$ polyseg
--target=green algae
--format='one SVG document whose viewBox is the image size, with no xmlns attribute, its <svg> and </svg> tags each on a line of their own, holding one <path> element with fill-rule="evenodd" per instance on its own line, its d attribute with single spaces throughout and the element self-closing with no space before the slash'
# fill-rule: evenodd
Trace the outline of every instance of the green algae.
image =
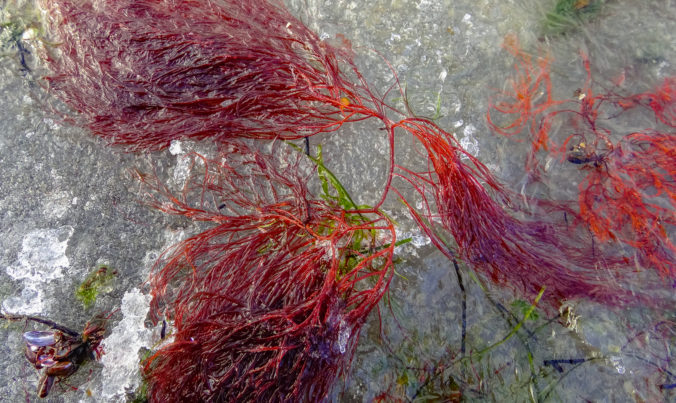
<svg viewBox="0 0 676 403">
<path fill-rule="evenodd" d="M 99 293 L 110 291 L 112 282 L 117 273 L 117 271 L 104 264 L 103 264 L 96 267 L 79 286 L 75 293 L 76 298 L 84 305 L 85 309 L 88 309 L 93 306 Z"/>
<path fill-rule="evenodd" d="M 604 0 L 558 0 L 554 8 L 551 12 L 546 13 L 544 24 L 544 29 L 545 33 L 555 35 L 568 33 L 578 29 L 581 25 L 598 16 L 604 3 Z"/>
</svg>

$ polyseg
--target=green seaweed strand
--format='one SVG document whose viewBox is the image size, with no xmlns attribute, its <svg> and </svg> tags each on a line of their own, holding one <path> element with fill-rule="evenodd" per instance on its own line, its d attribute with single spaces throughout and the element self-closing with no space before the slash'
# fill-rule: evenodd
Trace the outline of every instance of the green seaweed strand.
<svg viewBox="0 0 676 403">
<path fill-rule="evenodd" d="M 518 332 L 521 327 L 529 318 L 534 311 L 546 288 L 545 286 L 542 286 L 539 292 L 534 301 L 526 311 L 525 311 L 523 319 L 501 340 L 473 354 L 474 355 L 482 355 L 487 352 L 494 348 L 499 346 L 508 340 Z"/>
</svg>

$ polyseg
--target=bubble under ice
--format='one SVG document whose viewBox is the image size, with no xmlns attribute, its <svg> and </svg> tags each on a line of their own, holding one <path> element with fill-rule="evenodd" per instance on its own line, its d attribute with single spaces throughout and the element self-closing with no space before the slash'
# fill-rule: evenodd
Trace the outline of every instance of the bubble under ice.
<svg viewBox="0 0 676 403">
<path fill-rule="evenodd" d="M 2 306 L 5 311 L 16 314 L 25 314 L 30 315 L 44 312 L 45 304 L 43 297 L 43 287 L 50 282 L 64 276 L 64 269 L 69 268 L 70 262 L 65 253 L 70 238 L 75 230 L 70 226 L 63 226 L 58 228 L 33 230 L 23 237 L 21 250 L 18 254 L 16 263 L 6 268 L 6 273 L 14 279 L 23 281 L 23 288 L 19 295 L 9 297 L 3 301 Z"/>
<path fill-rule="evenodd" d="M 100 362 L 104 365 L 102 373 L 103 384 L 101 394 L 104 401 L 119 401 L 128 392 L 134 391 L 140 384 L 139 365 L 139 357 L 137 353 L 142 347 L 150 347 L 152 343 L 152 330 L 145 327 L 144 323 L 149 310 L 150 296 L 142 294 L 139 289 L 134 289 L 126 292 L 122 299 L 121 308 L 123 318 L 103 342 L 104 354 Z"/>
</svg>

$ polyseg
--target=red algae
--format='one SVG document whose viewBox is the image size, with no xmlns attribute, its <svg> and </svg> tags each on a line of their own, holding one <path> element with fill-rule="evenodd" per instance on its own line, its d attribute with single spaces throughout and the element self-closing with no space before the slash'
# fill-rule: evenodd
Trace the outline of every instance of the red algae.
<svg viewBox="0 0 676 403">
<path fill-rule="evenodd" d="M 487 122 L 494 131 L 505 136 L 513 136 L 528 130 L 531 137 L 533 146 L 536 151 L 541 148 L 546 150 L 548 146 L 547 128 L 537 124 L 535 117 L 543 111 L 558 103 L 552 97 L 551 91 L 552 85 L 550 73 L 551 58 L 545 54 L 540 57 L 526 53 L 520 46 L 516 38 L 510 35 L 506 37 L 503 46 L 515 59 L 514 68 L 514 75 L 505 83 L 506 89 L 500 92 L 490 101 L 487 113 Z M 509 122 L 501 126 L 495 122 L 496 115 Z"/>
<path fill-rule="evenodd" d="M 541 56 L 528 54 L 520 46 L 515 36 L 509 34 L 505 39 L 503 46 L 514 58 L 514 74 L 505 84 L 505 89 L 501 91 L 496 91 L 496 95 L 489 100 L 489 106 L 486 116 L 487 123 L 495 132 L 507 137 L 514 137 L 526 132 L 531 145 L 531 152 L 526 163 L 526 171 L 534 175 L 538 175 L 538 162 L 534 155 L 540 150 L 547 150 L 551 147 L 548 133 L 552 123 L 549 119 L 538 119 L 543 112 L 561 103 L 552 97 L 552 83 L 550 75 L 550 67 L 553 60 L 547 53 L 543 52 Z"/>
<path fill-rule="evenodd" d="M 671 239 L 675 225 L 674 212 L 676 197 L 674 179 L 676 171 L 676 134 L 668 128 L 675 127 L 676 99 L 674 95 L 674 77 L 667 78 L 654 90 L 638 94 L 622 95 L 628 91 L 618 86 L 612 91 L 595 92 L 590 59 L 583 53 L 580 57 L 587 74 L 584 86 L 578 90 L 575 99 L 553 100 L 548 64 L 535 69 L 522 50 L 509 49 L 517 61 L 514 81 L 520 83 L 518 88 L 522 90 L 511 98 L 520 100 L 507 108 L 501 103 L 491 103 L 488 118 L 492 128 L 501 135 L 525 135 L 531 145 L 526 167 L 532 177 L 542 180 L 544 174 L 538 163 L 539 158 L 549 155 L 580 166 L 580 175 L 578 207 L 579 215 L 596 239 L 607 244 L 616 242 L 632 248 L 637 264 L 655 269 L 665 277 L 675 277 L 676 247 Z M 640 107 L 650 110 L 655 115 L 655 127 L 621 134 L 611 120 L 618 118 L 628 111 Z M 497 113 L 509 113 L 519 115 L 519 120 L 528 121 L 529 125 L 499 127 L 492 119 Z M 561 142 L 550 132 L 555 121 L 559 131 L 573 132 Z M 537 108 L 532 107 L 536 93 L 525 89 L 539 87 Z"/>
<path fill-rule="evenodd" d="M 673 278 L 676 274 L 674 262 L 676 254 L 676 246 L 670 241 L 669 232 L 676 224 L 674 209 L 676 205 L 676 185 L 673 180 L 676 174 L 676 137 L 657 133 L 635 133 L 628 135 L 601 158 L 586 163 L 592 165 L 579 186 L 580 192 L 579 200 L 580 214 L 600 241 L 615 240 L 634 247 L 640 264 L 658 269 L 664 276 Z M 659 199 L 666 199 L 670 205 L 659 204 Z"/>
<path fill-rule="evenodd" d="M 360 79 L 353 85 L 340 69 L 352 69 L 352 52 L 347 41 L 322 41 L 284 8 L 281 2 L 220 0 L 214 1 L 165 1 L 135 0 L 85 2 L 62 0 L 48 0 L 44 2 L 51 13 L 50 30 L 57 45 L 47 54 L 46 61 L 51 73 L 46 79 L 50 92 L 77 113 L 66 116 L 113 144 L 121 145 L 131 150 L 165 148 L 174 139 L 211 139 L 218 142 L 233 137 L 294 139 L 337 129 L 345 122 L 362 118 Z"/>
<path fill-rule="evenodd" d="M 512 196 L 505 192 L 484 165 L 460 149 L 451 136 L 426 119 L 407 118 L 397 123 L 385 115 L 386 110 L 402 115 L 373 94 L 352 61 L 350 46 L 344 38 L 330 44 L 322 41 L 276 2 L 174 2 L 157 1 L 78 3 L 54 0 L 46 2 L 54 12 L 53 35 L 63 41 L 47 62 L 54 73 L 48 78 L 50 89 L 79 113 L 74 118 L 111 142 L 133 149 L 165 148 L 173 138 L 211 138 L 223 144 L 233 137 L 252 137 L 257 139 L 296 138 L 338 129 L 345 122 L 373 118 L 381 120 L 389 133 L 390 171 L 381 198 L 370 212 L 377 212 L 390 192 L 400 193 L 393 185 L 394 176 L 404 179 L 425 199 L 433 198 L 444 228 L 454 236 L 462 257 L 498 283 L 516 281 L 512 286 L 531 293 L 558 275 L 571 280 L 557 282 L 561 292 L 550 291 L 552 298 L 582 297 L 599 288 L 580 277 L 580 284 L 554 260 L 573 261 L 570 265 L 598 273 L 599 261 L 593 242 L 540 219 L 518 220 Z M 628 176 L 641 182 L 638 190 L 667 195 L 673 202 L 671 134 L 661 141 L 648 130 L 627 138 L 629 144 L 642 143 L 630 153 L 612 150 L 609 131 L 597 123 L 600 104 L 614 104 L 624 111 L 640 105 L 653 110 L 658 121 L 673 125 L 673 79 L 668 79 L 655 91 L 623 97 L 614 94 L 596 95 L 591 90 L 591 72 L 577 100 L 557 100 L 552 97 L 551 57 L 536 57 L 525 52 L 513 37 L 507 37 L 504 47 L 514 56 L 516 75 L 490 103 L 487 123 L 498 133 L 512 137 L 524 133 L 532 146 L 525 169 L 537 179 L 542 173 L 537 161 L 539 153 L 553 153 L 593 171 L 581 184 L 578 214 L 553 200 L 549 207 L 569 213 L 572 220 L 583 220 L 599 241 L 616 240 L 638 249 L 639 261 L 657 265 L 662 258 L 672 262 L 673 246 L 667 237 L 671 209 L 645 200 L 621 181 Z M 426 148 L 434 173 L 417 173 L 394 161 L 395 128 L 414 135 Z M 549 134 L 555 121 L 571 114 L 574 128 L 587 127 L 560 143 Z M 649 173 L 626 161 L 628 155 L 649 157 L 655 166 Z M 629 212 L 630 223 L 608 225 L 611 215 Z M 507 270 L 525 267 L 530 277 L 526 285 L 523 276 L 500 274 Z M 619 258 L 603 257 L 603 269 L 614 267 Z M 537 276 L 538 259 L 552 262 Z M 181 213 L 200 220 L 202 212 L 190 210 Z M 427 217 L 435 216 L 429 203 L 425 203 Z M 460 161 L 459 155 L 469 157 L 472 167 Z M 448 246 L 435 239 L 435 243 L 443 252 Z M 589 60 L 582 56 L 589 73 Z M 351 80 L 340 69 L 350 72 Z"/>
<path fill-rule="evenodd" d="M 656 118 L 663 123 L 671 127 L 676 127 L 676 77 L 667 77 L 660 86 L 651 92 L 636 94 L 617 101 L 620 106 L 627 109 L 640 105 L 651 108 L 654 113 Z"/>
<path fill-rule="evenodd" d="M 393 223 L 379 210 L 391 191 L 399 196 L 436 247 L 450 259 L 462 259 L 481 275 L 524 296 L 534 296 L 545 286 L 544 304 L 554 311 L 565 299 L 586 298 L 616 307 L 650 300 L 621 286 L 633 274 L 626 256 L 616 256 L 597 243 L 617 242 L 635 249 L 638 263 L 654 266 L 665 275 L 673 276 L 675 246 L 668 240 L 674 224 L 674 134 L 656 129 L 632 132 L 617 142 L 603 123 L 602 107 L 615 106 L 621 112 L 640 107 L 651 110 L 657 122 L 674 128 L 674 79 L 668 79 L 654 91 L 628 96 L 593 93 L 588 57 L 582 56 L 589 76 L 577 99 L 557 100 L 552 97 L 551 58 L 528 55 L 509 37 L 504 46 L 514 56 L 516 75 L 490 103 L 487 122 L 495 132 L 512 137 L 524 135 L 531 148 L 525 169 L 538 180 L 544 175 L 538 157 L 548 153 L 579 166 L 582 177 L 576 212 L 563 202 L 527 200 L 540 211 L 526 211 L 481 162 L 462 149 L 454 138 L 429 120 L 404 115 L 373 94 L 353 63 L 351 49 L 344 38 L 330 44 L 321 40 L 276 1 L 116 1 L 82 2 L 51 0 L 45 2 L 53 14 L 52 31 L 59 44 L 47 57 L 49 90 L 76 112 L 68 117 L 111 143 L 133 150 L 160 150 L 176 139 L 210 139 L 224 146 L 216 160 L 193 154 L 192 173 L 181 192 L 172 192 L 154 177 L 140 175 L 156 209 L 204 223 L 209 228 L 168 249 L 153 269 L 150 280 L 153 296 L 152 315 L 173 321 L 173 339 L 146 361 L 144 368 L 152 401 L 318 401 L 327 397 L 337 376 L 346 373 L 362 324 L 384 294 L 391 280 L 395 239 Z M 383 122 L 389 138 L 390 170 L 380 199 L 371 209 L 342 204 L 337 198 L 311 196 L 297 159 L 260 152 L 233 141 L 238 137 L 258 139 L 296 139 L 339 129 L 343 123 L 373 118 Z M 429 170 L 421 172 L 395 161 L 395 134 L 413 135 L 426 151 Z M 414 209 L 395 179 L 400 179 L 422 198 L 423 209 Z M 562 120 L 576 131 L 561 142 L 550 132 Z M 549 217 L 552 212 L 570 214 L 571 226 Z M 454 243 L 446 242 L 441 232 L 452 235 Z M 582 221 L 592 235 L 579 230 Z"/>
<path fill-rule="evenodd" d="M 623 260 L 606 254 L 590 245 L 590 239 L 582 237 L 569 230 L 561 223 L 545 221 L 518 209 L 518 205 L 511 201 L 511 196 L 492 176 L 486 167 L 461 148 L 453 136 L 436 127 L 433 123 L 420 119 L 400 121 L 399 126 L 416 136 L 427 150 L 432 168 L 432 172 L 416 177 L 409 175 L 409 181 L 419 189 L 427 188 L 432 194 L 437 213 L 429 216 L 426 221 L 418 220 L 435 244 L 451 258 L 458 257 L 470 264 L 478 273 L 489 278 L 493 283 L 516 290 L 521 295 L 536 295 L 541 287 L 547 287 L 542 301 L 549 309 L 556 310 L 564 300 L 576 298 L 590 299 L 613 306 L 631 305 L 644 298 L 620 286 L 623 275 L 618 269 L 622 267 Z M 452 235 L 456 245 L 446 245 L 436 234 L 434 220 L 440 221 L 440 226 Z M 475 168 L 460 161 L 461 156 L 468 158 Z M 424 211 L 430 211 L 429 203 L 425 202 Z M 516 219 L 517 214 L 525 215 L 525 219 Z M 542 208 L 549 207 L 543 203 Z M 552 209 L 559 207 L 553 204 Z"/>
<path fill-rule="evenodd" d="M 150 282 L 153 290 L 152 312 L 155 316 L 166 315 L 174 323 L 173 341 L 158 350 L 144 365 L 151 401 L 319 401 L 327 396 L 336 378 L 350 362 L 361 327 L 388 287 L 392 274 L 392 257 L 395 239 L 394 227 L 383 215 L 346 212 L 334 203 L 310 198 L 305 183 L 307 179 L 299 176 L 294 162 L 279 171 L 271 159 L 260 153 L 237 154 L 231 149 L 218 160 L 209 160 L 198 155 L 192 156 L 205 168 L 201 176 L 192 176 L 180 196 L 173 196 L 157 181 L 144 177 L 145 182 L 156 197 L 155 205 L 163 211 L 211 223 L 211 228 L 176 245 L 164 254 L 153 271 Z M 224 200 L 223 208 L 208 207 L 204 200 Z"/>
<path fill-rule="evenodd" d="M 496 190 L 498 185 L 483 165 L 474 160 L 475 169 L 470 169 L 457 159 L 457 146 L 440 145 L 441 131 L 429 122 L 414 125 L 412 119 L 397 123 L 385 117 L 384 110 L 389 108 L 373 95 L 352 62 L 348 45 L 334 47 L 321 41 L 277 3 L 218 2 L 175 5 L 165 2 L 104 2 L 82 7 L 63 1 L 52 1 L 51 6 L 60 13 L 62 24 L 55 24 L 56 36 L 65 39 L 58 49 L 60 54 L 48 59 L 54 73 L 49 79 L 51 88 L 76 110 L 93 132 L 132 149 L 151 149 L 165 147 L 172 139 L 209 137 L 222 142 L 232 137 L 277 138 L 294 138 L 337 129 L 343 122 L 374 117 L 381 120 L 389 130 L 391 148 L 394 144 L 394 128 L 403 128 L 412 133 L 426 146 L 437 175 L 427 182 L 440 209 L 457 204 L 472 215 L 450 219 L 449 211 L 439 211 L 440 216 L 449 218 L 443 226 L 451 232 L 470 263 L 495 260 L 485 264 L 490 278 L 501 283 L 512 277 L 518 282 L 524 281 L 522 276 L 500 275 L 506 265 L 516 270 L 518 260 L 530 261 L 535 268 L 538 255 L 549 255 L 548 248 L 558 248 L 558 234 L 542 238 L 538 231 L 557 231 L 552 227 L 536 229 L 526 227 L 506 213 L 500 203 L 510 203 L 504 191 L 501 202 L 494 201 L 479 181 L 483 181 Z M 507 41 L 505 46 L 517 59 L 518 76 L 509 91 L 491 105 L 502 114 L 517 116 L 510 124 L 498 130 L 504 134 L 514 134 L 528 129 L 534 136 L 534 151 L 548 149 L 547 125 L 534 118 L 558 102 L 552 99 L 548 58 L 534 58 L 519 50 L 518 44 Z M 375 212 L 390 191 L 395 170 L 410 183 L 421 180 L 412 171 L 395 163 L 392 153 L 390 174 Z M 532 275 L 529 285 L 511 285 L 525 291 L 537 291 L 553 273 L 554 268 L 540 276 Z M 584 296 L 588 287 L 574 286 L 572 281 L 560 292 L 550 292 L 552 298 Z M 94 33 L 88 24 L 91 19 L 104 26 L 103 33 Z M 357 84 L 347 79 L 340 69 L 348 67 Z M 517 255 L 530 247 L 519 243 L 533 243 L 537 238 L 539 247 Z M 102 88 L 80 85 L 81 80 L 98 83 Z M 196 220 L 200 212 L 184 212 Z M 75 40 L 91 34 L 96 40 Z M 503 242 L 504 233 L 511 234 L 512 239 Z"/>
</svg>

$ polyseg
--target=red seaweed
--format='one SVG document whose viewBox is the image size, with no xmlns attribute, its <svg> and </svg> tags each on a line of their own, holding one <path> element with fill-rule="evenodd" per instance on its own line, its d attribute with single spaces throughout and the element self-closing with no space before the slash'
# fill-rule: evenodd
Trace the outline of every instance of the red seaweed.
<svg viewBox="0 0 676 403">
<path fill-rule="evenodd" d="M 537 178 L 538 172 L 538 162 L 535 156 L 539 150 L 548 150 L 550 146 L 549 132 L 552 122 L 548 119 L 539 119 L 543 112 L 562 103 L 552 98 L 552 83 L 550 75 L 550 68 L 552 61 L 550 55 L 534 56 L 524 51 L 520 46 L 515 36 L 509 34 L 505 39 L 503 46 L 515 59 L 514 68 L 515 73 L 505 84 L 506 89 L 498 92 L 489 102 L 486 118 L 488 124 L 495 132 L 505 136 L 512 137 L 527 132 L 531 147 L 531 151 L 526 162 L 526 171 Z"/>
<path fill-rule="evenodd" d="M 65 40 L 58 48 L 60 55 L 47 59 L 54 73 L 49 79 L 51 89 L 77 110 L 91 130 L 115 143 L 135 148 L 161 148 L 174 139 L 212 137 L 222 142 L 234 136 L 262 138 L 295 138 L 336 129 L 346 121 L 376 117 L 384 123 L 390 136 L 390 172 L 381 198 L 372 211 L 378 210 L 391 190 L 400 193 L 391 183 L 396 175 L 414 186 L 424 199 L 432 194 L 447 232 L 451 232 L 470 263 L 495 259 L 487 272 L 497 282 L 505 265 L 515 269 L 523 258 L 534 271 L 538 259 L 548 260 L 548 248 L 559 249 L 566 234 L 553 226 L 523 222 L 507 213 L 504 207 L 514 203 L 480 162 L 472 158 L 473 169 L 458 160 L 459 147 L 452 143 L 452 137 L 424 119 L 407 119 L 395 124 L 382 111 L 393 110 L 372 94 L 351 60 L 349 45 L 334 47 L 322 41 L 276 2 L 223 2 L 185 2 L 178 4 L 163 1 L 113 2 L 79 5 L 66 1 L 48 2 L 60 16 L 53 25 L 57 36 Z M 534 57 L 520 49 L 515 39 L 508 37 L 504 46 L 516 59 L 516 77 L 490 106 L 487 119 L 494 131 L 511 136 L 527 131 L 532 147 L 527 170 L 537 176 L 537 152 L 546 151 L 560 153 L 569 146 L 568 141 L 559 146 L 549 133 L 554 120 L 568 113 L 575 114 L 575 127 L 590 125 L 594 147 L 609 144 L 608 130 L 596 124 L 600 104 L 614 104 L 626 109 L 639 105 L 650 107 L 660 121 L 669 122 L 673 113 L 672 80 L 668 80 L 656 91 L 623 98 L 593 95 L 590 77 L 577 100 L 553 100 L 549 57 Z M 650 234 L 634 245 L 625 237 L 604 234 L 598 221 L 604 207 L 594 206 L 592 189 L 599 189 L 600 178 L 591 177 L 580 197 L 580 215 L 600 240 L 612 238 L 649 250 L 647 261 L 655 262 L 670 253 L 650 252 L 665 249 L 665 208 L 637 205 L 639 198 L 620 198 L 623 204 L 633 199 L 634 229 Z M 397 127 L 412 133 L 426 146 L 436 176 L 420 175 L 394 161 L 394 132 Z M 563 250 L 561 259 L 582 259 L 575 264 L 589 270 L 599 264 L 583 259 L 589 242 L 574 239 Z M 663 175 L 642 173 L 640 178 L 660 184 L 660 191 L 670 192 L 669 166 Z M 607 156 L 567 154 L 570 162 L 598 165 Z M 355 85 L 340 70 L 346 67 L 357 80 Z M 503 126 L 496 122 L 497 116 L 514 117 Z M 537 291 L 539 278 L 533 278 L 528 290 Z M 582 290 L 569 294 L 563 291 L 557 296 L 587 295 Z M 496 202 L 481 182 L 485 183 L 500 200 Z M 545 277 L 558 274 L 554 264 Z M 638 217 L 641 211 L 649 211 L 652 216 Z M 452 219 L 456 206 L 462 214 Z M 544 236 L 538 231 L 551 232 L 557 235 Z M 581 150 L 582 140 L 573 146 Z M 569 107 L 579 104 L 579 112 Z M 427 203 L 427 216 L 433 215 Z M 442 251 L 446 246 L 435 242 Z M 565 288 L 576 289 L 570 282 Z"/>
<path fill-rule="evenodd" d="M 633 108 L 637 105 L 642 105 L 651 109 L 654 113 L 656 118 L 663 123 L 671 127 L 676 127 L 676 77 L 666 77 L 660 86 L 653 91 L 632 95 L 616 102 L 625 109 Z"/>
<path fill-rule="evenodd" d="M 640 264 L 656 268 L 664 276 L 673 278 L 676 274 L 674 263 L 676 254 L 676 246 L 669 240 L 669 233 L 676 225 L 674 210 L 676 206 L 676 184 L 672 178 L 676 177 L 676 137 L 657 133 L 634 133 L 624 137 L 621 143 L 597 160 L 587 162 L 592 166 L 579 186 L 580 192 L 579 200 L 580 214 L 600 241 L 615 240 L 634 247 Z M 669 205 L 659 204 L 660 198 L 668 201 Z"/>
<path fill-rule="evenodd" d="M 527 53 L 519 47 L 517 39 L 511 35 L 506 37 L 503 46 L 515 59 L 514 69 L 516 73 L 505 84 L 506 90 L 499 92 L 495 98 L 490 100 L 489 108 L 487 112 L 487 121 L 493 130 L 504 136 L 513 136 L 528 130 L 531 137 L 531 141 L 535 151 L 548 148 L 547 128 L 540 125 L 533 119 L 545 110 L 558 103 L 552 97 L 551 91 L 552 87 L 550 72 L 551 58 L 546 55 L 539 57 Z M 502 125 L 495 123 L 496 115 L 508 122 Z"/>
<path fill-rule="evenodd" d="M 674 207 L 674 134 L 645 130 L 624 137 L 622 144 L 612 144 L 610 130 L 598 123 L 600 106 L 614 105 L 624 111 L 641 105 L 652 110 L 658 122 L 674 127 L 673 79 L 667 79 L 657 90 L 631 96 L 592 93 L 590 75 L 577 100 L 553 99 L 549 57 L 531 57 L 509 37 L 505 46 L 515 58 L 517 75 L 491 103 L 486 120 L 501 135 L 515 136 L 525 132 L 532 149 L 525 169 L 539 179 L 538 156 L 548 152 L 562 156 L 589 172 L 580 185 L 579 215 L 561 204 L 528 200 L 544 212 L 541 217 L 522 209 L 482 163 L 461 149 L 453 137 L 430 121 L 409 116 L 398 122 L 384 112 L 400 113 L 373 94 L 352 61 L 350 45 L 343 37 L 333 44 L 321 40 L 276 1 L 101 1 L 97 3 L 50 0 L 52 34 L 60 43 L 47 57 L 49 90 L 77 113 L 67 116 L 108 141 L 134 150 L 166 148 L 173 139 L 210 139 L 229 146 L 215 161 L 194 154 L 193 173 L 203 167 L 203 177 L 190 177 L 179 196 L 151 177 L 141 177 L 154 195 L 153 205 L 165 212 L 207 223 L 212 227 L 174 246 L 163 255 L 151 274 L 154 319 L 164 315 L 174 324 L 173 341 L 161 348 L 145 364 L 151 399 L 158 401 L 271 401 L 322 400 L 349 362 L 362 324 L 385 292 L 392 276 L 393 224 L 379 210 L 390 191 L 400 196 L 434 244 L 451 259 L 461 258 L 493 282 L 532 296 L 544 285 L 550 309 L 569 298 L 590 298 L 614 306 L 645 301 L 620 285 L 630 275 L 625 258 L 607 253 L 593 241 L 617 240 L 636 249 L 641 263 L 653 265 L 670 276 L 674 249 L 668 238 L 674 209 L 647 200 L 666 196 Z M 390 171 L 379 202 L 366 210 L 311 196 L 295 162 L 280 168 L 272 157 L 230 141 L 236 137 L 263 139 L 295 139 L 339 129 L 343 123 L 375 117 L 384 123 L 389 137 Z M 411 134 L 426 148 L 429 170 L 421 173 L 394 161 L 396 131 Z M 595 239 L 546 217 L 553 211 L 571 212 L 571 219 L 586 222 Z M 554 122 L 572 115 L 570 127 L 578 130 L 560 145 L 551 132 Z M 423 199 L 422 212 L 412 208 L 394 178 L 401 179 Z M 437 232 L 436 219 L 456 243 L 450 245 Z"/>
<path fill-rule="evenodd" d="M 354 69 L 353 74 L 360 77 L 350 60 L 348 50 L 329 47 L 275 3 L 218 2 L 211 6 L 201 3 L 188 7 L 146 1 L 133 4 L 102 2 L 99 9 L 75 7 L 69 2 L 57 2 L 65 23 L 58 25 L 60 36 L 87 34 L 90 19 L 97 20 L 96 29 L 102 24 L 106 27 L 98 40 L 65 42 L 60 47 L 61 56 L 49 59 L 53 71 L 67 69 L 49 80 L 56 93 L 63 92 L 68 103 L 85 105 L 84 115 L 94 132 L 111 138 L 113 142 L 143 148 L 163 147 L 173 138 L 217 136 L 222 141 L 233 136 L 249 136 L 259 138 L 296 137 L 337 128 L 349 116 L 354 119 L 374 116 L 382 120 L 390 129 L 409 125 L 393 123 L 382 115 L 382 105 L 367 88 L 353 85 L 340 71 L 340 64 Z M 495 280 L 500 278 L 498 266 L 518 267 L 519 256 L 501 263 L 501 255 L 495 248 L 503 230 L 515 234 L 508 249 L 516 251 L 520 242 L 537 238 L 536 234 L 517 236 L 523 230 L 516 219 L 504 220 L 505 212 L 476 181 L 475 176 L 494 181 L 488 171 L 446 171 L 436 156 L 456 149 L 436 149 L 437 128 L 421 124 L 414 132 L 427 147 L 440 180 L 451 174 L 451 183 L 436 185 L 436 189 L 451 188 L 435 195 L 444 199 L 450 198 L 477 211 L 472 221 L 459 220 L 445 223 L 463 249 L 473 250 L 470 255 L 485 253 L 485 260 L 495 259 L 490 276 Z M 493 106 L 502 113 L 518 113 L 516 120 L 500 131 L 514 134 L 527 126 L 537 135 L 536 148 L 547 149 L 546 127 L 539 127 L 532 118 L 555 103 L 549 94 L 551 87 L 547 58 L 533 60 L 512 43 L 508 48 L 520 61 L 520 74 L 513 87 L 515 102 L 497 101 Z M 112 87 L 102 89 L 111 99 L 75 84 L 87 70 Z M 472 244 L 476 231 L 494 221 L 501 222 L 496 232 L 483 234 L 484 243 Z M 537 254 L 547 254 L 544 245 L 539 250 L 520 257 L 535 262 Z M 391 174 L 381 200 L 375 207 L 380 207 L 391 188 Z M 123 61 L 132 65 L 127 69 L 113 69 Z M 542 284 L 532 283 L 528 291 L 537 291 Z M 456 156 L 450 166 L 462 167 Z M 99 116 L 102 112 L 119 114 L 113 117 Z M 102 80 L 101 71 L 115 78 Z M 94 98 L 113 108 L 90 102 Z M 570 295 L 562 291 L 558 296 L 582 295 L 583 291 Z M 254 15 L 253 19 L 242 21 L 243 15 Z M 189 12 L 191 18 L 183 17 L 183 11 Z M 96 61 L 96 69 L 86 67 Z M 585 289 L 568 284 L 569 289 Z M 131 59 L 128 54 L 142 55 Z M 537 99 L 542 93 L 547 95 L 541 100 Z M 392 160 L 391 171 L 397 167 Z"/>
<path fill-rule="evenodd" d="M 517 290 L 520 295 L 536 295 L 543 285 L 547 288 L 542 300 L 555 310 L 565 299 L 578 298 L 592 299 L 612 306 L 631 305 L 644 298 L 622 287 L 623 274 L 618 271 L 624 260 L 606 254 L 589 246 L 589 240 L 580 237 L 560 223 L 544 221 L 519 209 L 517 204 L 512 201 L 510 194 L 497 183 L 485 166 L 461 148 L 453 136 L 439 129 L 430 122 L 420 119 L 408 119 L 397 124 L 417 137 L 427 150 L 433 170 L 429 178 L 408 176 L 417 189 L 423 189 L 423 181 L 427 182 L 438 213 L 427 217 L 427 221 L 417 219 L 437 246 L 451 258 L 458 256 L 494 283 Z M 452 234 L 457 247 L 457 252 L 435 235 L 435 219 L 439 220 L 443 228 Z M 460 156 L 465 156 L 473 163 L 474 168 L 460 161 Z M 526 217 L 521 219 L 515 218 L 518 214 Z"/>
<path fill-rule="evenodd" d="M 284 8 L 279 1 L 166 1 L 136 0 L 85 2 L 49 0 L 51 34 L 58 43 L 46 57 L 51 74 L 46 78 L 50 91 L 77 113 L 66 116 L 111 143 L 126 146 L 129 150 L 165 148 L 173 139 L 212 139 L 216 142 L 235 137 L 264 139 L 305 137 L 316 133 L 337 130 L 345 121 L 362 119 L 360 78 L 352 85 L 340 68 L 350 71 L 352 53 L 348 40 L 322 41 Z"/>
<path fill-rule="evenodd" d="M 675 223 L 676 191 L 676 133 L 658 127 L 658 123 L 675 128 L 676 99 L 673 92 L 674 77 L 667 78 L 654 90 L 638 94 L 620 95 L 625 89 L 618 87 L 611 91 L 595 92 L 590 60 L 586 54 L 580 54 L 587 75 L 584 86 L 578 90 L 576 98 L 565 100 L 553 100 L 548 63 L 538 70 L 538 79 L 532 79 L 534 67 L 522 50 L 509 48 L 517 60 L 515 79 L 519 93 L 512 98 L 523 96 L 522 102 L 511 104 L 512 109 L 506 109 L 502 103 L 491 103 L 488 118 L 492 128 L 498 133 L 504 135 L 525 134 L 532 147 L 525 164 L 533 177 L 541 179 L 543 174 L 537 162 L 544 155 L 551 155 L 580 166 L 581 177 L 578 203 L 579 215 L 600 242 L 618 242 L 633 249 L 638 264 L 656 269 L 665 277 L 676 276 L 676 246 L 671 240 Z M 649 109 L 655 116 L 656 127 L 627 133 L 618 133 L 617 126 L 610 125 L 610 121 L 637 107 Z M 519 119 L 529 121 L 528 129 L 521 125 L 508 131 L 492 122 L 495 112 L 521 114 Z M 562 141 L 557 141 L 551 130 L 555 120 L 560 132 L 573 132 Z M 539 103 L 538 109 L 530 106 L 536 94 L 529 88 L 542 87 L 537 96 L 547 100 Z M 546 154 L 538 154 L 545 138 L 549 146 Z"/>
<path fill-rule="evenodd" d="M 174 321 L 173 341 L 159 349 L 144 365 L 151 401 L 318 401 L 327 396 L 337 375 L 349 364 L 361 327 L 370 311 L 377 305 L 390 282 L 395 235 L 393 225 L 382 214 L 347 212 L 334 203 L 310 198 L 303 178 L 297 172 L 297 163 L 280 170 L 261 153 L 237 154 L 231 149 L 217 161 L 194 156 L 206 168 L 203 177 L 193 176 L 179 198 L 173 196 L 158 182 L 145 177 L 144 181 L 156 194 L 155 205 L 163 211 L 211 223 L 212 227 L 176 245 L 164 254 L 150 276 L 153 293 L 152 313 L 157 317 L 164 314 Z M 215 207 L 222 199 L 226 205 L 220 211 Z M 205 200 L 214 200 L 209 209 Z"/>
</svg>

